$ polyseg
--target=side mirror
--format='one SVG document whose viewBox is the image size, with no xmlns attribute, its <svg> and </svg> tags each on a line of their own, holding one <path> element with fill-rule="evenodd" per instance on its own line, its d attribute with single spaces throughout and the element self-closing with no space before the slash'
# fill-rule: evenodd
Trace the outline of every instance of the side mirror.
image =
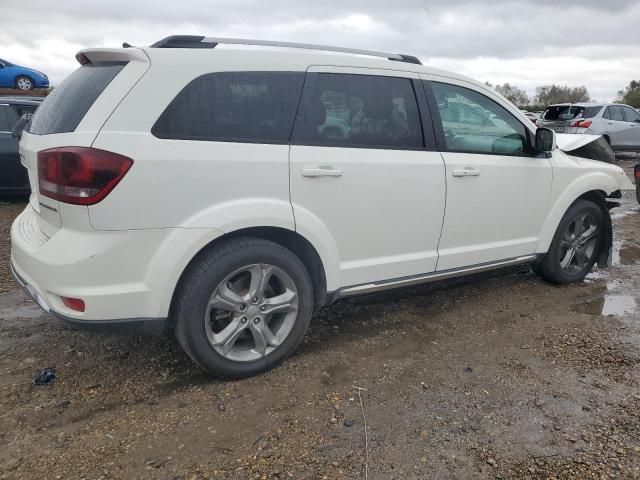
<svg viewBox="0 0 640 480">
<path fill-rule="evenodd" d="M 535 143 L 535 147 L 536 153 L 541 153 L 550 154 L 556 147 L 556 135 L 554 131 L 548 128 L 540 127 L 536 129 Z"/>
<path fill-rule="evenodd" d="M 24 113 L 20 118 L 15 124 L 12 129 L 12 137 L 19 139 L 21 138 L 23 132 L 27 125 L 30 121 L 33 115 L 34 114 L 28 113 Z"/>
</svg>

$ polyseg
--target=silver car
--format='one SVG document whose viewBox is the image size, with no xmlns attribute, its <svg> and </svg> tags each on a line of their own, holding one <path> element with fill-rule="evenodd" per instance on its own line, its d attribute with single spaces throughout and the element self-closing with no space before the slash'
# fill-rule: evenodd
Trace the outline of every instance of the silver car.
<svg viewBox="0 0 640 480">
<path fill-rule="evenodd" d="M 615 151 L 640 151 L 640 113 L 631 107 L 623 104 L 616 104 L 569 103 L 548 106 L 537 123 L 539 127 L 548 127 L 559 133 L 580 134 L 591 134 L 602 135 Z"/>
</svg>

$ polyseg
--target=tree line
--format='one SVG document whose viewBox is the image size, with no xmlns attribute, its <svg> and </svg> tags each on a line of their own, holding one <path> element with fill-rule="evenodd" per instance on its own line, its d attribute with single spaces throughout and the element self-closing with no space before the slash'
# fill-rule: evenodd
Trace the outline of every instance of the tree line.
<svg viewBox="0 0 640 480">
<path fill-rule="evenodd" d="M 561 103 L 566 103 L 589 102 L 591 98 L 587 88 L 584 86 L 573 87 L 553 84 L 542 86 L 536 88 L 536 93 L 532 98 L 527 94 L 525 90 L 514 85 L 508 83 L 493 85 L 488 82 L 484 82 L 489 86 L 495 89 L 495 90 L 520 108 L 531 111 L 542 110 L 549 105 Z M 618 92 L 617 103 L 623 103 L 636 108 L 640 108 L 640 81 L 632 80 L 628 86 Z"/>
</svg>

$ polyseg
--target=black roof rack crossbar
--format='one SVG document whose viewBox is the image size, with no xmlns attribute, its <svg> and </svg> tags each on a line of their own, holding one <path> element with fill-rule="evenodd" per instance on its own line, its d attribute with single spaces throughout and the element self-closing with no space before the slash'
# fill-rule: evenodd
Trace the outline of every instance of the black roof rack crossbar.
<svg viewBox="0 0 640 480">
<path fill-rule="evenodd" d="M 186 35 L 173 35 L 156 42 L 149 47 L 154 48 L 216 48 L 217 43 L 208 42 L 202 41 L 206 38 L 204 36 Z"/>
<path fill-rule="evenodd" d="M 417 64 L 423 64 L 417 57 L 409 55 L 340 47 L 312 44 L 245 39 L 209 37 L 189 35 L 174 35 L 161 40 L 151 45 L 151 48 L 214 48 L 219 44 L 229 44 L 253 46 L 259 46 L 306 49 L 380 57 L 395 61 Z"/>
</svg>

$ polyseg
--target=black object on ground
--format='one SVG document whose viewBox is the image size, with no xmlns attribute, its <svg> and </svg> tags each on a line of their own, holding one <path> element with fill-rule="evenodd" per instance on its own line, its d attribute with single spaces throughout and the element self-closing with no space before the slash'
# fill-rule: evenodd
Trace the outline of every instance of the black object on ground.
<svg viewBox="0 0 640 480">
<path fill-rule="evenodd" d="M 55 378 L 55 368 L 49 367 L 38 372 L 34 378 L 34 385 L 46 385 L 52 382 Z"/>
</svg>

